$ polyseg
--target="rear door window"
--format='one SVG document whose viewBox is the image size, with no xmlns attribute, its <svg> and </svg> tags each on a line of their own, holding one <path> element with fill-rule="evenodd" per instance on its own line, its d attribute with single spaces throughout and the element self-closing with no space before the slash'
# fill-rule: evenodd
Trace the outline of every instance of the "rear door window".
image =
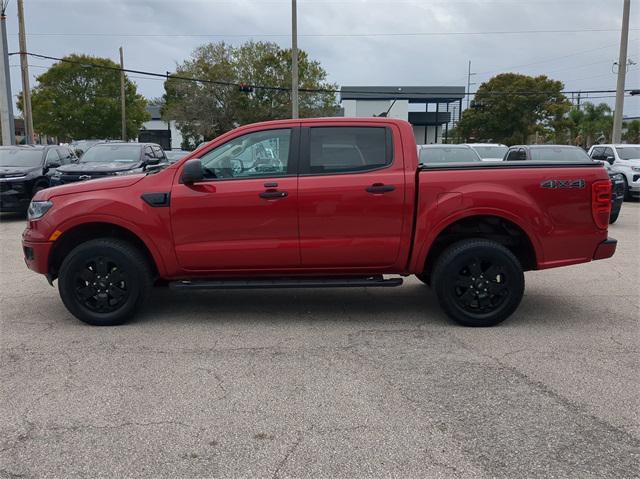
<svg viewBox="0 0 640 479">
<path fill-rule="evenodd" d="M 368 171 L 386 167 L 392 163 L 392 147 L 390 130 L 385 127 L 310 127 L 308 135 L 308 163 L 304 165 L 302 173 L 317 175 L 341 173 L 354 173 Z"/>
</svg>

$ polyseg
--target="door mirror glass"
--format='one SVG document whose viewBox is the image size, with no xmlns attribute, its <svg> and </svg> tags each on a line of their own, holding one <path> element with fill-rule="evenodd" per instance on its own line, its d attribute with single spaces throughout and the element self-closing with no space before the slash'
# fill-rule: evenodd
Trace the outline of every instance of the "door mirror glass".
<svg viewBox="0 0 640 479">
<path fill-rule="evenodd" d="M 204 179 L 202 164 L 200 159 L 191 159 L 185 163 L 182 171 L 181 178 L 181 182 L 185 184 L 190 184 L 198 182 Z"/>
<path fill-rule="evenodd" d="M 152 157 L 148 157 L 146 158 L 145 159 L 145 163 L 148 165 L 157 165 L 160 161 L 160 159 L 158 158 Z"/>
<path fill-rule="evenodd" d="M 607 155 L 606 160 L 609 164 L 613 164 L 615 160 L 616 159 L 612 156 L 608 156 Z"/>
</svg>

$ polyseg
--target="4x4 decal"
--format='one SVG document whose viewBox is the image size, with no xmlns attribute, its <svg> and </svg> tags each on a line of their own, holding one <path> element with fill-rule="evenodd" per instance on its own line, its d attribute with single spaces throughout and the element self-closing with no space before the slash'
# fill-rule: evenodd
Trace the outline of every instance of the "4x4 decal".
<svg viewBox="0 0 640 479">
<path fill-rule="evenodd" d="M 540 188 L 553 189 L 560 189 L 575 188 L 580 189 L 584 188 L 586 183 L 584 179 L 577 179 L 575 180 L 547 180 L 540 183 Z"/>
</svg>

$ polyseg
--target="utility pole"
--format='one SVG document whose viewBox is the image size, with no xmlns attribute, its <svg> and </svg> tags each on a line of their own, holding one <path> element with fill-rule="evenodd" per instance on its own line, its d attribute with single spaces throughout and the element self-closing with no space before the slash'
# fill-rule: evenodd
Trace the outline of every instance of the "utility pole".
<svg viewBox="0 0 640 479">
<path fill-rule="evenodd" d="M 23 0 L 17 0 L 19 29 L 19 38 L 20 60 L 22 81 L 23 111 L 26 137 L 25 144 L 34 144 L 34 134 L 31 101 L 30 84 L 29 77 L 26 38 L 24 19 L 24 9 Z"/>
<path fill-rule="evenodd" d="M 468 65 L 468 77 L 467 86 L 466 105 L 466 109 L 469 109 L 470 105 L 470 96 L 471 98 L 470 91 L 470 86 L 476 84 L 471 82 L 471 76 L 475 75 L 477 73 L 472 73 L 471 70 L 471 60 L 469 60 Z"/>
<path fill-rule="evenodd" d="M 292 118 L 296 120 L 299 116 L 299 107 L 298 84 L 298 57 L 297 34 L 297 0 L 292 0 L 292 89 L 291 93 L 292 109 Z"/>
<path fill-rule="evenodd" d="M 8 57 L 8 48 L 6 28 L 6 17 L 5 13 L 7 4 L 7 0 L 0 0 L 0 54 L 3 58 L 0 58 L 0 124 L 2 132 L 2 145 L 7 146 L 15 144 L 15 129 L 13 111 L 13 104 Z"/>
<path fill-rule="evenodd" d="M 629 24 L 630 0 L 624 0 L 621 36 L 619 54 L 618 71 L 615 106 L 613 124 L 612 143 L 621 143 L 621 135 L 624 101 L 624 92 L 627 63 L 627 51 Z"/>
<path fill-rule="evenodd" d="M 121 126 L 122 130 L 121 135 L 122 141 L 127 141 L 126 116 L 125 86 L 125 74 L 124 69 L 123 48 L 121 47 L 119 48 L 121 73 L 120 76 L 120 84 L 121 106 Z"/>
</svg>

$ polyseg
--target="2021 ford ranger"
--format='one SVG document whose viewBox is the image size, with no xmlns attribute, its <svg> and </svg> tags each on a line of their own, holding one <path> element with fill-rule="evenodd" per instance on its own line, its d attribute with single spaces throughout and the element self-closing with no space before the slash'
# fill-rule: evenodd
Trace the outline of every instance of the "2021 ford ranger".
<svg viewBox="0 0 640 479">
<path fill-rule="evenodd" d="M 117 325 L 132 317 L 155 282 L 161 280 L 178 289 L 203 289 L 297 287 L 399 286 L 403 279 L 382 275 L 414 275 L 434 288 L 442 308 L 452 319 L 469 326 L 496 325 L 515 311 L 523 296 L 525 271 L 559 267 L 613 256 L 617 241 L 607 238 L 611 185 L 605 169 L 596 163 L 472 163 L 419 165 L 412 127 L 404 121 L 384 118 L 331 118 L 275 121 L 244 126 L 224 134 L 162 171 L 61 186 L 38 192 L 30 206 L 29 222 L 22 239 L 27 266 L 52 281 L 57 278 L 62 301 L 73 315 L 93 325 Z"/>
</svg>

